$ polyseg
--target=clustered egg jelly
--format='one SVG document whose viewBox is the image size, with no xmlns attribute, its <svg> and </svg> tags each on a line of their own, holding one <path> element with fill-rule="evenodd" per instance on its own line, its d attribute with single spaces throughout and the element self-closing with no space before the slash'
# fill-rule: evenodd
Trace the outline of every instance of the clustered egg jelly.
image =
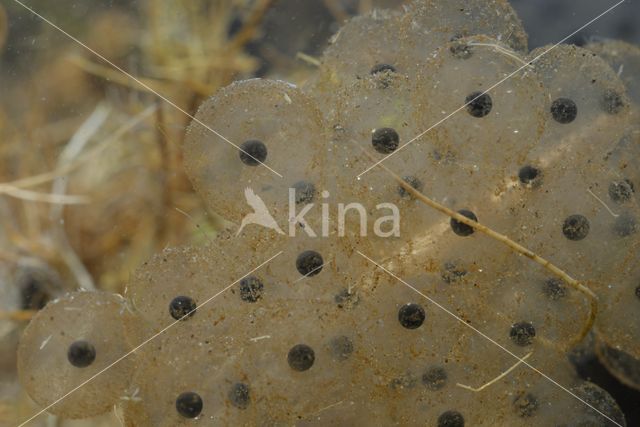
<svg viewBox="0 0 640 427">
<path fill-rule="evenodd" d="M 224 232 L 208 245 L 167 249 L 137 269 L 123 297 L 101 293 L 76 293 L 47 304 L 26 329 L 19 350 L 19 376 L 33 400 L 63 417 L 78 418 L 99 414 L 119 405 L 126 426 L 223 425 L 514 425 L 606 425 L 610 420 L 625 424 L 619 408 L 603 389 L 577 378 L 566 356 L 591 314 L 588 298 L 539 266 L 464 223 L 446 218 L 418 201 L 381 168 L 367 169 L 373 161 L 391 155 L 384 164 L 432 199 L 506 235 L 554 263 L 598 294 L 599 308 L 593 329 L 608 367 L 634 385 L 638 382 L 627 373 L 640 356 L 640 329 L 629 320 L 640 304 L 636 189 L 640 179 L 636 167 L 640 135 L 632 120 L 637 119 L 637 97 L 627 95 L 625 84 L 637 90 L 637 49 L 615 42 L 593 45 L 593 50 L 565 45 L 528 52 L 523 26 L 506 1 L 414 1 L 401 13 L 378 11 L 349 21 L 333 38 L 315 78 L 301 89 L 285 82 L 256 79 L 235 83 L 206 100 L 196 118 L 240 145 L 242 151 L 220 140 L 197 123 L 190 125 L 184 147 L 185 166 L 195 188 L 211 210 L 237 224 L 248 211 L 241 194 L 249 186 L 260 195 L 276 219 L 288 218 L 288 188 L 301 189 L 297 204 L 310 204 L 326 189 L 335 199 L 360 202 L 370 211 L 383 202 L 395 202 L 402 211 L 402 233 L 396 238 L 362 237 L 360 222 L 348 218 L 346 236 L 313 238 L 303 233 L 290 237 L 248 226 L 237 239 Z M 473 392 L 513 366 L 515 354 L 564 386 L 564 390 L 524 365 L 483 390 Z M 59 399 L 156 333 L 157 337 L 57 403 Z M 357 254 L 359 250 L 393 271 L 402 281 L 385 273 Z M 519 73 L 487 92 L 483 92 L 520 67 Z M 622 77 L 610 67 L 622 63 L 629 67 Z"/>
</svg>

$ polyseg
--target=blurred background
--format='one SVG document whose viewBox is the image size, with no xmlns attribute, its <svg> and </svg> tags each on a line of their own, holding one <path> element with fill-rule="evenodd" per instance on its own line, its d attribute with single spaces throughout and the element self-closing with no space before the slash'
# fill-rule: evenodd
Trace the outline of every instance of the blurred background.
<svg viewBox="0 0 640 427">
<path fill-rule="evenodd" d="M 557 42 L 573 32 L 610 7 L 618 2 L 613 0 L 509 0 L 521 18 L 529 35 L 530 48 L 533 48 Z M 636 0 L 626 0 L 623 4 L 570 39 L 569 43 L 582 45 L 589 41 L 603 39 L 618 39 L 636 43 L 640 43 L 640 3 Z"/>
</svg>

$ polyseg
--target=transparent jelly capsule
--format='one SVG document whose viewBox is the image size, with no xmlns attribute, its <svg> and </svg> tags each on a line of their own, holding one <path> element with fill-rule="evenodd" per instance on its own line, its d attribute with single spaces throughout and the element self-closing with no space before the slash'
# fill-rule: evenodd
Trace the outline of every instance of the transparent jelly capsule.
<svg viewBox="0 0 640 427">
<path fill-rule="evenodd" d="M 264 307 L 261 303 L 252 305 L 238 303 L 232 298 L 233 294 L 228 292 L 229 299 L 220 298 L 198 308 L 197 315 L 187 321 L 177 323 L 140 349 L 140 369 L 134 377 L 124 407 L 124 418 L 127 425 L 144 426 L 166 426 L 194 424 L 208 425 L 212 422 L 228 423 L 237 420 L 256 419 L 256 412 L 253 401 L 256 397 L 252 384 L 235 369 L 251 342 L 246 338 L 254 322 L 260 323 Z"/>
<path fill-rule="evenodd" d="M 405 267 L 404 277 L 415 277 L 414 281 L 421 284 L 427 294 L 448 307 L 455 307 L 456 312 L 482 322 L 483 327 L 496 326 L 491 332 L 501 336 L 504 326 L 526 321 L 534 325 L 538 335 L 551 345 L 563 349 L 572 347 L 588 327 L 590 315 L 590 301 L 582 294 L 530 259 L 521 256 L 501 242 L 497 242 L 486 236 L 479 235 L 473 238 L 466 238 L 443 236 L 435 241 L 429 250 L 414 258 L 415 267 Z M 416 263 L 416 258 L 423 262 Z"/>
<path fill-rule="evenodd" d="M 319 105 L 326 115 L 333 108 L 336 98 L 336 89 L 350 85 L 359 78 L 363 78 L 369 75 L 388 76 L 398 73 L 405 74 L 405 70 L 400 69 L 398 64 L 402 56 L 399 45 L 401 28 L 400 21 L 401 14 L 397 12 L 384 10 L 376 10 L 368 14 L 355 17 L 345 24 L 330 40 L 329 45 L 325 50 L 321 59 L 322 63 L 319 73 L 315 79 L 305 86 L 305 91 L 318 100 Z"/>
<path fill-rule="evenodd" d="M 515 325 L 532 324 L 535 330 L 535 336 L 547 345 L 566 351 L 574 347 L 588 328 L 592 320 L 591 301 L 587 296 L 544 268 L 529 259 L 512 254 L 509 264 L 505 263 L 485 270 L 488 275 L 493 275 L 494 281 L 484 283 L 488 289 L 487 300 L 491 301 L 490 305 L 500 310 L 501 316 L 504 320 L 504 324 Z M 519 343 L 517 327 L 512 338 Z M 527 327 L 519 328 L 526 332 Z"/>
<path fill-rule="evenodd" d="M 231 424 L 286 422 L 311 417 L 341 397 L 347 398 L 349 389 L 343 381 L 349 376 L 350 365 L 346 362 L 352 351 L 344 341 L 334 342 L 339 336 L 334 319 L 321 312 L 325 307 L 299 301 L 285 301 L 267 302 L 255 304 L 235 304 L 223 313 L 216 305 L 204 306 L 192 322 L 179 323 L 141 350 L 141 369 L 133 380 L 131 397 L 125 405 L 125 418 L 130 425 L 178 425 L 193 423 L 208 425 L 212 422 Z"/>
<path fill-rule="evenodd" d="M 531 191 L 525 199 L 518 201 L 516 206 L 518 222 L 507 234 L 516 240 L 524 243 L 529 249 L 559 265 L 578 280 L 596 280 L 605 276 L 611 271 L 611 266 L 617 263 L 621 255 L 627 251 L 629 242 L 633 240 L 635 235 L 634 221 L 636 209 L 630 208 L 613 210 L 611 203 L 606 202 L 606 188 L 614 176 L 601 172 L 603 168 L 594 163 L 590 167 L 580 170 L 552 168 L 545 171 L 544 182 L 539 188 Z"/>
<path fill-rule="evenodd" d="M 574 422 L 583 423 L 587 425 L 610 425 L 607 416 L 625 426 L 624 419 L 615 401 L 603 390 L 596 391 L 579 380 L 566 360 L 565 353 L 542 347 L 533 351 L 527 361 L 535 370 L 523 365 L 518 366 L 505 377 L 480 393 L 493 393 L 492 400 L 485 404 L 495 407 L 494 413 L 500 414 L 507 420 L 509 425 L 527 426 L 536 423 L 555 425 L 570 425 Z M 600 413 L 589 406 L 595 407 Z"/>
<path fill-rule="evenodd" d="M 571 245 L 554 255 L 556 259 L 578 277 L 586 279 L 609 279 L 628 251 L 629 245 L 637 240 L 635 222 L 638 215 L 638 205 L 635 193 L 635 183 L 638 179 L 637 173 L 630 165 L 637 151 L 637 135 L 630 129 L 623 138 L 611 138 L 593 157 L 583 156 L 581 151 L 572 151 L 571 156 L 565 156 L 552 163 L 541 162 L 537 167 L 539 177 L 535 186 L 522 185 L 521 198 L 513 201 L 520 224 L 537 223 L 536 227 L 518 228 L 513 235 L 529 241 L 536 247 L 531 249 L 550 252 L 551 245 Z M 599 262 L 577 268 L 571 266 L 580 263 L 579 257 L 586 257 Z M 543 247 L 545 238 L 552 235 L 557 237 L 546 241 L 548 247 Z"/>
<path fill-rule="evenodd" d="M 624 352 L 611 347 L 605 343 L 600 342 L 596 344 L 596 354 L 601 362 L 609 371 L 613 375 L 620 381 L 625 384 L 636 389 L 640 389 L 640 360 Z"/>
<path fill-rule="evenodd" d="M 612 425 L 611 419 L 620 425 L 626 425 L 623 414 L 617 404 L 609 394 L 593 384 L 580 381 L 576 378 L 568 379 L 559 370 L 553 372 L 541 370 L 549 377 L 563 385 L 564 390 L 538 373 L 525 368 L 519 369 L 512 374 L 514 379 L 507 378 L 504 382 L 510 385 L 493 396 L 495 400 L 486 404 L 495 407 L 495 413 L 501 414 L 507 420 L 509 425 L 520 426 L 527 426 L 537 423 L 560 426 L 567 425 L 594 425 L 603 426 Z M 572 368 L 565 363 L 560 365 L 568 371 Z M 501 388 L 498 384 L 491 387 Z"/>
<path fill-rule="evenodd" d="M 404 76 L 396 74 L 392 76 L 373 76 L 360 80 L 342 91 L 331 120 L 336 124 L 329 147 L 328 162 L 330 169 L 325 186 L 329 189 L 334 202 L 341 203 L 346 233 L 353 235 L 365 235 L 372 249 L 388 256 L 395 252 L 391 247 L 398 249 L 412 238 L 409 229 L 402 229 L 402 225 L 412 223 L 412 230 L 418 231 L 427 228 L 437 220 L 434 212 L 422 205 L 384 170 L 378 167 L 367 172 L 367 169 L 376 162 L 391 156 L 385 164 L 413 186 L 423 191 L 431 191 L 438 175 L 436 163 L 425 146 L 417 146 L 402 152 L 400 147 L 420 132 L 420 128 L 415 126 L 421 111 L 414 98 L 415 82 Z"/>
<path fill-rule="evenodd" d="M 202 316 L 199 306 L 207 304 L 230 308 L 244 301 L 253 302 L 259 301 L 270 284 L 265 283 L 264 270 L 256 269 L 269 257 L 260 258 L 239 239 L 232 241 L 217 239 L 202 247 L 184 247 L 167 249 L 144 264 L 133 274 L 125 294 L 133 309 L 138 315 L 137 323 L 129 329 L 134 340 L 144 339 L 151 333 L 157 332 L 178 321 L 185 324 L 194 323 Z M 226 309 L 219 309 L 223 314 Z"/>
<path fill-rule="evenodd" d="M 330 305 L 296 296 L 303 284 L 287 280 L 287 275 L 277 275 L 278 268 L 270 263 L 263 268 L 250 273 L 249 259 L 256 258 L 247 252 L 242 260 L 240 250 L 227 248 L 224 258 L 212 248 L 205 247 L 168 252 L 153 260 L 138 273 L 150 287 L 146 290 L 152 292 L 154 287 L 173 295 L 178 286 L 161 286 L 168 281 L 178 281 L 181 293 L 194 296 L 195 312 L 162 332 L 161 336 L 143 349 L 142 364 L 145 368 L 134 380 L 130 399 L 126 406 L 125 416 L 132 425 L 175 425 L 196 420 L 206 424 L 214 420 L 225 423 L 254 422 L 259 418 L 287 419 L 285 410 L 278 406 L 284 392 L 287 398 L 282 404 L 293 405 L 299 393 L 288 383 L 275 388 L 274 383 L 279 376 L 271 377 L 269 373 L 272 366 L 280 362 L 287 373 L 291 368 L 287 366 L 287 348 L 277 352 L 269 351 L 270 346 L 287 344 L 312 343 L 319 355 L 324 351 L 313 331 L 322 331 L 316 324 L 318 320 L 309 310 Z M 160 304 L 145 306 L 142 315 L 145 319 L 167 311 L 172 305 Z M 234 284 L 232 278 L 221 279 L 227 270 L 220 266 L 227 263 L 244 270 Z M 290 271 L 311 267 L 312 261 L 299 263 L 294 256 L 285 264 Z M 296 372 L 310 369 L 308 357 L 292 361 Z M 176 368 L 156 373 L 158 363 Z M 179 405 L 180 395 L 194 406 Z M 292 330 L 300 337 L 294 343 L 289 336 Z M 321 296 L 324 287 L 314 282 Z M 203 300 L 199 295 L 208 291 L 210 296 Z M 310 275 L 329 274 L 329 267 L 325 271 Z M 301 273 L 292 273 L 291 277 L 299 278 Z"/>
<path fill-rule="evenodd" d="M 606 426 L 611 425 L 613 421 L 618 425 L 627 426 L 624 414 L 617 403 L 609 393 L 595 384 L 588 381 L 581 381 L 570 390 L 583 401 L 574 400 L 572 409 L 580 411 L 580 417 L 573 418 L 581 424 L 578 425 L 591 425 Z M 590 405 L 585 405 L 585 402 Z"/>
<path fill-rule="evenodd" d="M 281 301 L 289 303 L 313 303 L 333 305 L 335 297 L 351 287 L 368 266 L 368 262 L 357 254 L 358 248 L 362 249 L 366 237 L 350 236 L 341 237 L 337 231 L 335 206 L 327 204 L 326 209 L 332 208 L 331 213 L 321 213 L 323 206 L 316 206 L 314 215 L 321 216 L 326 214 L 326 227 L 311 221 L 303 227 L 299 224 L 293 228 L 293 234 L 285 236 L 274 236 L 270 230 L 253 229 L 241 234 L 231 246 L 227 247 L 225 253 L 236 257 L 234 262 L 240 265 L 246 265 L 245 270 L 250 270 L 247 260 L 250 255 L 255 265 L 266 262 L 259 270 L 251 274 L 259 277 L 263 285 L 260 301 Z M 246 274 L 239 271 L 237 275 Z"/>
<path fill-rule="evenodd" d="M 325 142 L 323 121 L 313 102 L 304 95 L 294 86 L 284 82 L 255 79 L 235 83 L 221 90 L 201 106 L 196 116 L 198 120 L 206 125 L 209 129 L 195 120 L 188 129 L 184 149 L 186 169 L 195 189 L 206 202 L 208 207 L 225 218 L 239 225 L 244 216 L 253 212 L 262 212 L 266 206 L 274 218 L 286 217 L 289 194 L 288 189 L 297 183 L 320 175 L 322 165 L 319 160 L 319 155 Z M 225 140 L 214 134 L 210 129 L 217 131 L 227 139 Z"/>
<path fill-rule="evenodd" d="M 489 36 L 513 50 L 523 53 L 527 52 L 527 35 L 520 20 L 508 1 L 502 0 L 492 0 L 488 1 L 478 0 L 456 0 L 452 1 L 434 0 L 413 0 L 408 6 L 402 22 L 415 30 L 402 42 L 406 50 L 406 43 L 411 43 L 409 52 L 414 53 L 416 58 L 426 58 L 432 51 L 425 51 L 420 40 L 426 38 L 431 38 L 442 44 L 453 39 L 483 34 Z M 431 37 L 433 29 L 437 32 L 443 32 L 435 37 Z"/>
<path fill-rule="evenodd" d="M 568 158 L 575 159 L 590 159 L 601 154 L 611 147 L 611 142 L 619 139 L 630 122 L 629 100 L 626 94 L 624 85 L 613 69 L 592 51 L 571 45 L 562 45 L 550 50 L 549 46 L 539 48 L 530 53 L 528 59 L 542 80 L 549 97 L 545 102 L 545 113 L 547 124 L 545 135 L 529 156 L 531 160 L 536 159 L 544 165 L 566 162 Z"/>
<path fill-rule="evenodd" d="M 636 182 L 640 181 L 637 169 L 632 166 L 636 161 L 640 147 L 640 131 L 636 125 L 628 128 L 626 133 L 613 150 L 607 153 L 604 158 L 607 169 L 606 178 L 602 180 L 602 192 L 607 189 L 604 199 L 615 217 L 611 229 L 615 239 L 626 245 L 611 255 L 609 274 L 598 279 L 604 285 L 601 291 L 603 300 L 611 309 L 603 313 L 599 328 L 608 336 L 606 340 L 618 349 L 627 351 L 636 358 L 640 357 L 639 337 L 640 331 L 633 325 L 626 325 L 624 321 L 625 312 L 632 313 L 636 307 L 634 298 L 629 298 L 632 294 L 637 296 L 636 288 L 640 273 L 635 266 L 638 260 L 636 248 L 640 245 L 640 236 L 638 236 L 640 215 L 640 206 L 636 192 Z M 616 333 L 608 334 L 611 328 L 603 326 L 608 323 L 617 323 Z"/>
<path fill-rule="evenodd" d="M 402 248 L 406 253 L 417 237 L 431 229 L 448 229 L 446 217 L 420 202 L 395 180 L 382 166 L 387 167 L 407 183 L 432 199 L 452 209 L 482 209 L 483 221 L 494 217 L 489 211 L 501 209 L 501 195 L 511 189 L 511 164 L 523 158 L 536 141 L 521 138 L 516 132 L 540 134 L 543 123 L 543 96 L 540 92 L 540 85 L 533 76 L 516 84 L 519 89 L 506 89 L 505 96 L 509 101 L 492 114 L 507 116 L 514 107 L 511 102 L 517 94 L 532 104 L 517 106 L 523 110 L 522 119 L 503 121 L 489 117 L 473 117 L 465 111 L 449 119 L 456 124 L 440 123 L 443 128 L 427 132 L 442 114 L 439 99 L 451 99 L 450 92 L 462 92 L 457 82 L 441 92 L 437 82 L 431 86 L 432 79 L 455 73 L 448 70 L 433 72 L 429 63 L 427 72 L 418 80 L 398 75 L 363 79 L 343 90 L 331 121 L 335 122 L 329 164 L 336 169 L 326 177 L 334 183 L 330 185 L 342 201 L 357 201 L 366 206 L 369 215 L 375 214 L 377 207 L 389 206 L 398 210 L 400 221 L 399 233 L 389 233 L 382 239 L 376 239 L 389 230 L 391 223 L 376 233 L 374 220 L 369 222 L 368 235 L 377 242 L 372 249 L 381 253 L 394 253 L 391 248 Z M 477 55 L 476 60 L 494 65 L 505 59 L 503 55 L 491 51 L 484 57 Z M 497 139 L 505 150 L 496 151 L 492 142 Z M 464 96 L 459 105 L 452 103 L 451 112 L 465 103 Z M 358 229 L 359 219 L 356 215 L 351 228 Z M 382 211 L 380 215 L 394 214 Z M 495 72 L 495 79 L 502 75 Z"/>
<path fill-rule="evenodd" d="M 450 40 L 472 35 L 487 34 L 522 52 L 526 51 L 527 41 L 523 28 L 513 9 L 504 1 L 481 2 L 443 1 L 418 1 L 408 4 L 403 14 L 378 9 L 370 14 L 352 19 L 331 39 L 331 44 L 323 54 L 320 76 L 314 81 L 309 91 L 318 93 L 321 105 L 329 107 L 335 98 L 330 92 L 332 88 L 347 86 L 357 79 L 370 74 L 389 73 L 399 73 L 413 78 L 438 47 Z M 319 95 L 325 91 L 329 92 L 325 95 Z"/>
<path fill-rule="evenodd" d="M 351 289 L 368 264 L 357 252 L 363 246 L 357 241 L 332 235 L 324 237 L 310 238 L 306 236 L 298 236 L 290 239 L 287 246 L 282 247 L 282 254 L 265 267 L 265 271 L 272 281 L 281 284 L 278 288 L 273 288 L 274 298 L 297 300 L 301 303 L 334 305 L 337 297 Z"/>
<path fill-rule="evenodd" d="M 636 310 L 634 294 L 640 272 L 637 268 L 638 224 L 639 213 L 634 182 L 639 178 L 631 164 L 638 148 L 632 132 L 618 142 L 614 140 L 595 157 L 581 157 L 580 152 L 576 152 L 574 157 L 565 157 L 556 164 L 540 166 L 541 180 L 536 186 L 522 190 L 522 198 L 515 200 L 508 210 L 514 212 L 517 222 L 506 234 L 556 265 L 593 291 L 598 296 L 598 316 L 596 320 L 596 332 L 608 344 L 637 357 L 640 353 L 637 336 L 640 332 L 634 323 L 627 322 L 628 316 Z"/>
<path fill-rule="evenodd" d="M 597 338 L 603 343 L 636 359 L 640 358 L 640 328 L 637 323 L 629 320 L 634 316 L 640 301 L 638 287 L 640 280 L 640 270 L 637 266 L 638 260 L 634 254 L 638 248 L 638 242 L 629 245 L 625 253 L 620 254 L 620 262 L 613 265 L 608 279 L 604 278 L 597 282 L 592 288 L 599 298 L 599 313 L 596 320 L 595 331 Z"/>
<path fill-rule="evenodd" d="M 486 423 L 519 426 L 527 426 L 538 423 L 545 425 L 555 425 L 574 419 L 581 414 L 582 408 L 575 406 L 574 402 L 580 402 L 543 376 L 524 365 L 518 366 L 501 378 L 499 376 L 514 366 L 516 359 L 496 350 L 484 353 L 467 350 L 467 354 L 474 354 L 474 358 L 464 358 L 455 362 L 465 367 L 452 381 L 456 381 L 456 394 L 469 403 L 452 409 L 464 416 L 465 423 L 482 425 Z M 575 378 L 569 374 L 570 368 L 560 353 L 555 353 L 558 362 L 553 369 L 540 367 L 540 361 L 534 359 L 535 353 L 526 360 L 533 366 L 541 369 L 552 378 L 567 387 L 575 384 Z M 470 390 L 459 385 L 473 387 L 477 390 Z M 486 388 L 476 391 L 487 384 Z"/>
<path fill-rule="evenodd" d="M 610 149 L 603 155 L 603 159 L 606 163 L 605 167 L 609 170 L 612 177 L 611 182 L 603 184 L 606 188 L 606 198 L 608 203 L 614 206 L 632 206 L 640 203 L 636 193 L 636 183 L 640 182 L 640 170 L 632 166 L 634 161 L 640 154 L 640 126 L 633 125 L 626 128 L 624 134 L 618 142 L 614 141 Z"/>
<path fill-rule="evenodd" d="M 189 325 L 184 323 L 168 330 L 140 350 L 140 368 L 134 377 L 126 400 L 122 402 L 125 425 L 132 426 L 149 426 L 210 425 L 211 421 L 222 422 L 223 420 L 212 417 L 220 409 L 215 407 L 214 400 L 226 397 L 224 392 L 233 384 L 225 380 L 225 371 L 238 353 L 236 351 L 230 359 L 227 350 L 229 346 L 224 337 L 217 334 L 217 324 L 210 324 L 208 333 L 202 334 L 202 328 L 194 330 L 193 324 Z M 243 378 L 236 378 L 239 382 Z"/>
<path fill-rule="evenodd" d="M 35 316 L 25 331 L 18 349 L 18 371 L 21 382 L 33 400 L 44 407 L 51 405 L 48 411 L 66 418 L 83 418 L 109 411 L 118 401 L 128 386 L 135 364 L 132 356 L 119 361 L 130 349 L 125 338 L 124 324 L 133 318 L 121 297 L 114 294 L 91 292 L 76 292 L 51 302 Z M 103 369 L 109 369 L 102 374 Z"/>
<path fill-rule="evenodd" d="M 482 336 L 464 325 L 414 290 L 390 278 L 380 281 L 370 293 L 363 292 L 360 306 L 354 309 L 370 313 L 360 324 L 354 326 L 354 331 L 361 341 L 361 353 L 370 354 L 371 381 L 377 391 L 370 398 L 382 400 L 383 414 L 394 420 L 417 420 L 434 423 L 436 419 L 446 413 L 457 412 L 468 422 L 486 422 L 487 413 L 510 425 L 526 425 L 533 418 L 551 423 L 573 418 L 581 413 L 573 405 L 573 397 L 523 365 L 480 392 L 459 386 L 478 388 L 498 377 L 518 361 L 505 352 L 505 348 L 521 357 L 532 351 L 530 363 L 567 387 L 571 386 L 575 380 L 562 351 L 542 336 L 530 332 L 532 328 L 520 327 L 516 333 L 512 333 L 513 327 L 504 318 L 507 311 L 496 300 L 496 306 L 492 306 L 470 294 L 471 290 L 458 293 L 458 298 L 448 298 L 456 291 L 452 288 L 449 293 L 439 287 L 436 292 L 432 282 L 418 278 L 408 278 L 408 283 L 443 306 L 486 335 Z M 541 302 L 537 307 L 531 307 L 532 311 L 542 311 L 545 304 Z M 495 281 L 485 284 L 477 283 L 469 286 L 496 285 Z"/>
<path fill-rule="evenodd" d="M 360 82 L 345 90 L 349 95 L 337 108 L 341 128 L 334 140 L 338 161 L 330 162 L 339 168 L 332 176 L 343 193 L 352 193 L 362 199 L 366 193 L 372 207 L 381 202 L 394 202 L 400 209 L 402 225 L 400 240 L 413 246 L 416 240 L 428 244 L 430 234 L 441 234 L 450 230 L 450 219 L 415 200 L 393 180 L 390 175 L 374 162 L 379 161 L 436 202 L 457 211 L 468 210 L 481 218 L 481 222 L 499 230 L 507 228 L 506 218 L 503 213 L 505 195 L 514 191 L 513 166 L 523 159 L 541 135 L 544 127 L 544 97 L 539 79 L 532 72 L 512 81 L 506 80 L 501 88 L 465 109 L 464 104 L 470 95 L 482 89 L 488 89 L 518 67 L 517 55 L 494 51 L 492 47 L 481 46 L 479 52 L 469 60 L 475 63 L 475 70 L 485 70 L 469 79 L 466 66 L 460 66 L 458 58 L 449 58 L 449 49 L 443 48 L 439 57 L 425 66 L 424 74 L 415 82 L 399 77 L 385 81 L 386 86 L 380 86 L 375 79 Z M 374 143 L 375 131 L 380 128 L 391 127 L 398 135 L 395 151 L 378 152 Z M 405 252 L 416 251 L 418 247 L 408 247 Z M 500 150 L 495 149 L 495 141 L 500 141 Z M 463 111 L 447 116 L 463 106 Z M 360 179 L 349 179 L 350 173 Z M 364 153 L 358 156 L 356 147 Z M 352 149 L 353 141 L 359 145 Z M 512 116 L 514 111 L 522 112 Z M 452 93 L 461 94 L 457 98 Z"/>
<path fill-rule="evenodd" d="M 442 365 L 456 345 L 457 340 L 466 333 L 465 328 L 418 293 L 388 275 L 380 277 L 374 285 L 360 290 L 360 304 L 352 309 L 353 315 L 361 320 L 352 326 L 359 339 L 360 353 L 368 356 L 373 367 L 370 381 L 380 389 L 388 392 L 421 388 L 421 371 L 429 366 Z M 429 284 L 409 279 L 408 283 L 435 300 L 444 299 L 441 295 L 436 296 L 428 289 Z M 434 383 L 433 388 L 439 388 Z"/>
<path fill-rule="evenodd" d="M 265 403 L 270 402 L 275 411 L 274 418 L 284 421 L 297 417 L 305 419 L 337 401 L 349 399 L 354 388 L 350 370 L 357 369 L 350 357 L 349 350 L 337 343 L 338 348 L 333 348 L 330 343 L 337 338 L 335 319 L 325 315 L 319 304 L 302 304 L 288 311 L 290 315 L 272 324 L 271 338 L 256 343 L 256 348 L 248 354 L 242 371 L 252 378 L 265 397 Z M 353 340 L 352 345 L 357 346 L 357 342 Z"/>
<path fill-rule="evenodd" d="M 432 150 L 450 158 L 456 167 L 451 171 L 461 178 L 456 182 L 480 181 L 493 190 L 488 195 L 500 198 L 508 189 L 513 165 L 518 164 L 539 141 L 546 124 L 546 105 L 545 94 L 540 80 L 533 70 L 522 70 L 512 77 L 506 78 L 523 65 L 523 60 L 514 52 L 505 47 L 473 46 L 473 55 L 467 59 L 456 58 L 451 52 L 451 43 L 439 49 L 433 60 L 423 68 L 417 92 L 418 100 L 426 107 L 419 124 L 424 133 L 415 143 L 429 146 Z M 458 40 L 467 44 L 478 43 L 499 45 L 497 41 L 480 36 Z M 459 183 L 457 196 L 470 202 L 473 196 L 480 196 Z"/>
<path fill-rule="evenodd" d="M 638 46 L 621 41 L 608 40 L 605 41 L 589 43 L 586 48 L 597 53 L 600 57 L 606 61 L 619 76 L 625 84 L 630 97 L 636 105 L 640 105 L 640 84 L 637 77 L 640 70 L 640 49 Z"/>
</svg>

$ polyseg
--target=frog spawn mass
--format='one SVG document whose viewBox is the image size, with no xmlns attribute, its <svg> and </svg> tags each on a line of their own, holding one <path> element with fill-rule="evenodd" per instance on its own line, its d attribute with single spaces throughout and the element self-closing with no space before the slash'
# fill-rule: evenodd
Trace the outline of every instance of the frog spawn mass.
<svg viewBox="0 0 640 427">
<path fill-rule="evenodd" d="M 563 45 L 538 58 L 547 48 L 527 53 L 525 32 L 506 1 L 414 1 L 402 13 L 378 11 L 352 20 L 333 38 L 316 76 L 303 89 L 284 82 L 255 79 L 232 84 L 203 103 L 187 134 L 184 150 L 187 173 L 209 209 L 238 225 L 238 229 L 221 233 L 206 246 L 168 249 L 145 264 L 131 278 L 124 299 L 106 294 L 75 293 L 46 306 L 26 329 L 20 348 L 20 377 L 33 400 L 55 413 L 72 418 L 91 416 L 118 405 L 127 426 L 208 425 L 213 421 L 229 425 L 531 425 L 595 425 L 624 424 L 624 417 L 606 392 L 577 378 L 566 357 L 591 315 L 589 298 L 547 270 L 462 222 L 450 219 L 420 202 L 379 166 L 362 174 L 372 163 L 392 154 L 383 164 L 431 199 L 506 235 L 562 268 L 598 294 L 599 309 L 593 329 L 613 371 L 623 375 L 640 355 L 640 329 L 630 321 L 640 300 L 636 257 L 638 209 L 635 192 L 640 181 L 635 165 L 640 135 L 631 124 L 637 107 L 611 64 L 634 57 L 618 46 L 598 46 L 602 59 L 589 50 Z M 265 228 L 242 222 L 253 211 L 245 202 L 258 194 L 278 225 Z M 481 391 L 472 391 L 500 375 L 527 354 L 529 364 L 566 387 L 565 391 L 524 364 Z M 352 212 L 337 219 L 337 203 L 360 203 L 369 221 Z M 58 403 L 58 399 L 135 348 L 135 352 Z M 378 221 L 391 211 L 390 203 L 402 214 L 398 234 L 392 221 Z M 296 212 L 309 207 L 308 215 L 291 221 L 290 187 Z M 397 280 L 357 253 L 367 255 L 402 279 Z"/>
</svg>

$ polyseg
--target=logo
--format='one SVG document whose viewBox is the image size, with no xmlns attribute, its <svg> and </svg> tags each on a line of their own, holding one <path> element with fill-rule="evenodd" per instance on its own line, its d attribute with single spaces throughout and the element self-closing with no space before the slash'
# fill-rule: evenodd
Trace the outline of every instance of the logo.
<svg viewBox="0 0 640 427">
<path fill-rule="evenodd" d="M 247 203 L 254 209 L 254 212 L 246 215 L 242 220 L 241 225 L 235 236 L 239 235 L 246 225 L 253 224 L 260 225 L 266 228 L 272 229 L 281 234 L 285 234 L 281 229 L 269 211 L 264 202 L 251 188 L 246 188 L 244 192 Z"/>
<path fill-rule="evenodd" d="M 237 237 L 246 226 L 253 224 L 274 230 L 279 234 L 286 235 L 270 212 L 262 199 L 250 188 L 246 188 L 244 192 L 248 205 L 253 208 L 254 212 L 248 214 L 242 219 L 240 227 L 236 234 Z M 400 213 L 398 207 L 392 203 L 379 203 L 375 210 L 390 214 L 378 216 L 373 225 L 373 233 L 379 237 L 400 237 Z M 296 237 L 296 230 L 303 230 L 310 237 L 319 237 L 304 217 L 308 214 L 312 214 L 315 204 L 311 203 L 306 204 L 298 213 L 296 209 L 296 188 L 289 188 L 289 208 L 288 233 L 289 237 Z M 346 222 L 347 214 L 356 215 L 359 220 L 360 237 L 366 237 L 369 229 L 369 220 L 367 210 L 361 203 L 354 202 L 346 204 L 337 203 L 338 237 L 345 237 Z M 330 224 L 332 217 L 329 203 L 321 203 L 321 236 L 327 238 L 330 234 Z M 321 195 L 322 199 L 327 200 L 330 196 L 329 191 L 322 191 Z"/>
</svg>

